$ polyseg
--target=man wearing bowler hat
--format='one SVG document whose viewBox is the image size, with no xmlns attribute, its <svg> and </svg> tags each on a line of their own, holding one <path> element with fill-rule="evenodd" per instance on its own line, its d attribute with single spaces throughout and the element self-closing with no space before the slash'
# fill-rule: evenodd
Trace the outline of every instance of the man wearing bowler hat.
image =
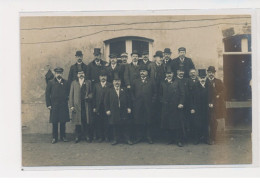
<svg viewBox="0 0 260 184">
<path fill-rule="evenodd" d="M 68 79 L 69 85 L 71 85 L 72 81 L 73 81 L 79 78 L 76 76 L 78 75 L 78 71 L 83 71 L 86 78 L 87 72 L 87 66 L 84 62 L 83 64 L 83 56 L 82 51 L 78 50 L 80 51 L 76 51 L 75 57 L 76 61 L 76 63 L 70 67 L 70 69 Z"/>
<path fill-rule="evenodd" d="M 225 116 L 225 106 L 224 87 L 223 82 L 215 77 L 216 70 L 214 66 L 209 66 L 207 70 L 207 73 L 209 85 L 212 89 L 213 101 L 213 108 L 211 112 L 210 123 L 210 131 L 209 144 L 214 144 L 215 142 L 218 120 L 224 120 Z"/>
<path fill-rule="evenodd" d="M 133 84 L 134 80 L 139 78 L 140 75 L 139 70 L 140 64 L 139 59 L 138 61 L 139 55 L 138 53 L 135 49 L 131 54 L 131 56 L 132 62 L 128 64 L 125 66 L 124 79 L 125 84 L 128 89 L 130 89 Z"/>
<path fill-rule="evenodd" d="M 191 58 L 186 57 L 186 48 L 182 47 L 181 46 L 178 50 L 179 57 L 178 57 L 174 59 L 173 58 L 173 63 L 175 70 L 175 71 L 179 69 L 181 67 L 185 68 L 184 69 L 184 78 L 188 78 L 189 76 L 189 72 L 190 70 L 195 68 L 194 64 L 191 59 Z"/>
<path fill-rule="evenodd" d="M 132 87 L 132 98 L 134 110 L 133 115 L 134 115 L 134 119 L 136 130 L 136 144 L 144 139 L 142 138 L 146 138 L 149 144 L 153 143 L 151 132 L 152 116 L 152 103 L 154 102 L 156 93 L 156 88 L 153 81 L 148 76 L 148 70 L 146 66 L 145 65 L 141 65 L 139 70 L 140 72 L 140 77 L 133 82 Z"/>
<path fill-rule="evenodd" d="M 101 49 L 99 48 L 94 48 L 94 54 L 93 52 L 94 58 L 94 60 L 88 64 L 87 76 L 88 78 L 92 83 L 93 86 L 94 84 L 99 82 L 99 75 L 101 70 L 105 69 L 106 66 L 108 66 L 108 63 L 105 61 L 101 59 Z"/>
<path fill-rule="evenodd" d="M 148 68 L 148 66 L 151 62 L 149 59 L 149 52 L 147 51 L 143 51 L 142 54 L 142 60 L 140 60 L 140 64 L 142 65 L 146 65 Z"/>
<path fill-rule="evenodd" d="M 58 67 L 54 69 L 55 74 L 55 78 L 49 81 L 47 85 L 45 94 L 46 100 L 46 105 L 47 107 L 50 111 L 50 123 L 52 123 L 52 144 L 56 143 L 58 140 L 58 123 L 60 123 L 60 139 L 65 142 L 67 142 L 66 136 L 65 131 L 66 133 L 66 122 L 70 121 L 69 115 L 68 102 L 69 90 L 69 86 L 68 82 L 64 79 L 62 78 L 63 72 L 63 68 Z"/>
</svg>

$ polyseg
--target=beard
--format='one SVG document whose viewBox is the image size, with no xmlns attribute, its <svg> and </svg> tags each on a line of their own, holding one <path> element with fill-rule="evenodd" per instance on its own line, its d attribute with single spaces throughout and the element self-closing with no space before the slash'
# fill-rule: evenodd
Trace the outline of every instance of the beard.
<svg viewBox="0 0 260 184">
<path fill-rule="evenodd" d="M 59 80 L 63 78 L 61 76 L 57 76 L 57 80 L 58 78 Z"/>
</svg>

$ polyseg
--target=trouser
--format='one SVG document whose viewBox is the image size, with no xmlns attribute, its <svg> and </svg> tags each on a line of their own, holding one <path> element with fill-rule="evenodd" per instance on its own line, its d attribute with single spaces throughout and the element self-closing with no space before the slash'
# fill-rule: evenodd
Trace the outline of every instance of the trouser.
<svg viewBox="0 0 260 184">
<path fill-rule="evenodd" d="M 93 127 L 89 124 L 85 123 L 87 122 L 82 122 L 82 124 L 80 125 L 76 125 L 75 130 L 75 134 L 76 138 L 87 139 L 85 138 L 90 138 L 92 137 Z"/>
<path fill-rule="evenodd" d="M 124 124 L 116 125 L 112 125 L 113 139 L 113 140 L 118 141 L 121 135 L 122 136 L 123 136 L 126 141 L 129 141 L 131 139 L 132 135 L 131 136 L 132 128 L 131 124 L 126 123 Z"/>
<path fill-rule="evenodd" d="M 152 138 L 151 131 L 152 128 L 151 124 L 135 124 L 135 128 L 136 136 L 137 140 L 145 138 L 150 139 Z"/>
<path fill-rule="evenodd" d="M 100 113 L 99 115 L 95 115 L 95 120 L 96 118 L 95 125 L 95 134 L 96 138 L 100 138 L 102 139 L 107 138 L 108 140 L 109 136 L 109 127 L 111 126 L 109 126 L 107 117 L 105 113 Z"/>
<path fill-rule="evenodd" d="M 184 137 L 183 130 L 181 129 L 175 129 L 173 130 L 167 130 L 166 133 L 168 137 L 168 141 L 170 142 L 172 141 L 176 141 L 176 143 L 180 142 L 183 143 L 184 141 Z"/>
<path fill-rule="evenodd" d="M 58 125 L 59 127 L 58 123 L 59 124 L 57 121 L 56 123 L 52 123 L 52 135 L 54 139 L 58 139 Z M 66 136 L 65 132 L 66 130 L 66 122 L 60 122 L 60 138 L 65 138 Z"/>
<path fill-rule="evenodd" d="M 209 121 L 208 132 L 208 140 L 210 141 L 214 141 L 216 140 L 216 136 L 217 128 L 218 124 L 216 118 L 213 116 L 212 116 Z"/>
</svg>

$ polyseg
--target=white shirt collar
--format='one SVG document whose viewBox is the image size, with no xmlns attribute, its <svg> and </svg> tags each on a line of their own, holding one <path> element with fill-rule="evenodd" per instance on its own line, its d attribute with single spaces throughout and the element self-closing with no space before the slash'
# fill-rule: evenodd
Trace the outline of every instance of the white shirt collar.
<svg viewBox="0 0 260 184">
<path fill-rule="evenodd" d="M 106 84 L 106 80 L 105 82 L 101 82 L 101 86 L 104 87 Z"/>
<path fill-rule="evenodd" d="M 84 77 L 83 79 L 79 78 L 79 82 L 81 87 L 84 82 Z"/>
<path fill-rule="evenodd" d="M 59 83 L 61 83 L 62 79 L 63 78 L 60 79 L 56 78 Z"/>
</svg>

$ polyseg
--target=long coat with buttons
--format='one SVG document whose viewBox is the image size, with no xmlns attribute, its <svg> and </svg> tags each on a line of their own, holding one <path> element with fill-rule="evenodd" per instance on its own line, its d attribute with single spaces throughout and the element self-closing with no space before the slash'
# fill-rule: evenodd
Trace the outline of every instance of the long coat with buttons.
<svg viewBox="0 0 260 184">
<path fill-rule="evenodd" d="M 70 109 L 72 107 L 76 108 L 74 112 L 71 112 L 71 117 L 72 123 L 74 123 L 76 125 L 81 125 L 82 122 L 81 117 L 81 109 L 82 111 L 81 105 L 81 101 L 83 100 L 85 101 L 86 117 L 86 123 L 88 124 L 92 123 L 92 113 L 91 103 L 93 96 L 92 92 L 91 83 L 89 80 L 85 80 L 82 84 L 86 86 L 86 93 L 84 99 L 81 99 L 81 88 L 78 80 L 74 80 L 71 84 L 70 90 L 69 101 L 69 105 Z"/>
<path fill-rule="evenodd" d="M 50 80 L 47 85 L 45 95 L 46 101 L 46 105 L 47 107 L 51 106 L 50 117 L 49 122 L 52 123 L 62 122 L 66 122 L 70 121 L 69 114 L 68 103 L 69 87 L 68 82 L 64 79 L 63 78 L 59 84 L 58 80 L 55 78 L 51 80 Z"/>
<path fill-rule="evenodd" d="M 183 125 L 182 117 L 183 115 L 183 111 L 182 109 L 178 109 L 178 105 L 180 104 L 184 104 L 185 98 L 185 92 L 184 85 L 180 84 L 180 80 L 175 79 L 174 78 L 172 82 L 164 81 L 161 83 L 160 92 L 160 97 L 162 104 L 162 105 L 161 128 L 166 129 L 174 129 L 172 130 L 181 129 Z"/>
<path fill-rule="evenodd" d="M 154 83 L 151 79 L 147 77 L 145 81 L 143 82 L 140 76 L 140 78 L 135 80 L 133 83 L 132 90 L 132 94 L 133 110 L 134 120 L 136 124 L 150 124 L 151 122 L 152 108 L 152 104 L 155 100 L 156 94 L 156 87 Z"/>
<path fill-rule="evenodd" d="M 128 121 L 124 121 L 127 120 L 129 118 L 129 114 L 127 113 L 127 109 L 129 108 L 131 109 L 130 101 L 129 96 L 126 89 L 122 88 L 119 89 L 119 96 L 118 96 L 114 87 L 112 87 L 108 89 L 108 93 L 106 94 L 104 103 L 105 107 L 105 111 L 111 111 L 111 115 L 108 116 L 109 120 L 109 124 L 113 125 L 126 123 Z"/>
</svg>

